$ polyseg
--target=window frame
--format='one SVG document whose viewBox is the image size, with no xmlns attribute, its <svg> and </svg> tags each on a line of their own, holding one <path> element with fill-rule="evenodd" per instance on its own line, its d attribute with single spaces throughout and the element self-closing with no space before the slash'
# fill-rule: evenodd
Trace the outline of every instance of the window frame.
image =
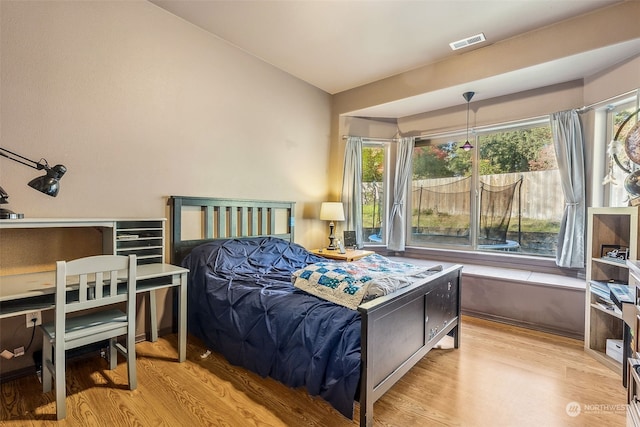
<svg viewBox="0 0 640 427">
<path fill-rule="evenodd" d="M 477 150 L 472 150 L 471 179 L 471 186 L 469 196 L 470 211 L 469 214 L 469 239 L 468 244 L 463 244 L 457 245 L 442 243 L 435 243 L 428 245 L 420 245 L 413 239 L 412 226 L 413 203 L 412 205 L 413 178 L 408 182 L 407 195 L 408 195 L 405 210 L 405 214 L 407 218 L 405 231 L 406 245 L 415 247 L 441 249 L 447 249 L 467 251 L 474 249 L 474 239 L 477 240 L 477 233 L 474 233 L 477 225 L 477 221 L 474 214 L 476 210 L 476 191 L 474 191 L 477 185 L 475 175 Z M 464 131 L 455 131 L 448 133 L 443 133 L 423 136 L 419 139 L 448 141 L 459 145 L 463 143 L 457 138 L 466 138 L 466 130 Z M 469 142 L 475 147 L 477 144 L 477 137 L 470 129 L 469 136 Z M 414 145 L 419 147 L 419 141 Z M 428 147 L 428 144 L 423 145 Z M 439 145 L 436 141 L 436 145 Z"/>
<path fill-rule="evenodd" d="M 613 141 L 616 132 L 615 125 L 615 121 L 616 115 L 622 111 L 628 110 L 632 110 L 632 113 L 638 110 L 640 103 L 640 97 L 635 95 L 630 97 L 626 97 L 614 103 L 609 104 L 604 108 L 606 120 L 605 127 L 606 141 L 603 154 L 605 159 L 604 172 L 605 178 L 609 173 L 609 167 L 608 162 L 615 162 L 608 153 L 610 141 Z M 603 194 L 603 205 L 607 207 L 622 207 L 628 205 L 622 200 L 614 200 L 615 196 L 625 195 L 624 182 L 621 182 L 624 178 L 618 165 L 613 164 L 612 167 L 616 173 L 615 178 L 619 181 L 616 187 L 620 187 L 614 191 L 612 182 L 607 183 L 602 190 Z M 636 164 L 631 164 L 631 171 L 640 170 L 640 166 Z M 640 120 L 637 115 L 627 127 L 629 127 Z M 624 141 L 620 141 L 620 148 L 623 147 Z"/>
<path fill-rule="evenodd" d="M 381 242 L 370 242 L 367 236 L 363 232 L 363 245 L 375 247 L 386 247 L 388 240 L 388 214 L 390 206 L 390 192 L 393 191 L 390 181 L 392 160 L 391 159 L 392 155 L 391 144 L 394 141 L 390 139 L 384 139 L 366 138 L 362 137 L 362 149 L 369 148 L 383 148 L 384 160 L 382 183 L 382 187 L 383 198 L 381 201 L 384 211 L 381 217 L 381 229 L 383 232 L 381 236 Z M 361 226 L 364 232 L 364 218 L 361 218 Z M 362 204 L 362 213 L 364 216 L 364 204 Z M 364 152 L 363 154 L 363 158 L 364 161 Z"/>
<path fill-rule="evenodd" d="M 412 237 L 412 221 L 407 219 L 406 235 L 407 247 L 423 250 L 447 250 L 463 252 L 469 252 L 491 256 L 502 256 L 506 255 L 523 258 L 534 257 L 544 260 L 550 260 L 555 258 L 555 253 L 551 255 L 539 255 L 530 253 L 502 252 L 480 249 L 478 244 L 479 238 L 480 214 L 480 177 L 479 172 L 480 150 L 474 148 L 472 152 L 470 201 L 469 244 L 457 245 L 431 243 L 427 245 L 419 245 Z M 482 137 L 493 133 L 508 132 L 545 126 L 550 127 L 550 115 L 545 115 L 526 119 L 477 127 L 469 130 L 469 141 L 475 147 L 479 147 L 479 142 Z M 466 137 L 466 130 L 457 130 L 446 132 L 422 135 L 418 139 L 445 140 L 458 141 L 462 137 Z M 408 197 L 405 214 L 410 218 L 413 211 L 412 198 Z M 408 183 L 407 194 L 412 194 L 413 179 Z"/>
</svg>

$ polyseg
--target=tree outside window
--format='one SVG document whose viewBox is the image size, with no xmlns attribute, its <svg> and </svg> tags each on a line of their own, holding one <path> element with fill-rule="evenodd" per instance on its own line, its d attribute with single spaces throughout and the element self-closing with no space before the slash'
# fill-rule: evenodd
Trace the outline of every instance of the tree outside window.
<svg viewBox="0 0 640 427">
<path fill-rule="evenodd" d="M 385 222 L 386 168 L 388 147 L 384 144 L 364 143 L 362 150 L 362 212 L 363 238 L 366 244 L 384 244 L 386 241 L 384 224 Z"/>
</svg>

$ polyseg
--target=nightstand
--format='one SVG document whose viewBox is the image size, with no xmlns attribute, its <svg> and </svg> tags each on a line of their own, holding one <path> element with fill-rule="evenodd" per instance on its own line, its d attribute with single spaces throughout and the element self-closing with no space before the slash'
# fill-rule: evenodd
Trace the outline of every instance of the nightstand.
<svg viewBox="0 0 640 427">
<path fill-rule="evenodd" d="M 331 250 L 324 248 L 320 249 L 314 249 L 309 251 L 314 254 L 326 258 L 331 259 L 350 262 L 364 257 L 375 253 L 376 252 L 365 250 L 359 250 L 347 249 L 345 253 L 341 254 L 338 250 Z"/>
</svg>

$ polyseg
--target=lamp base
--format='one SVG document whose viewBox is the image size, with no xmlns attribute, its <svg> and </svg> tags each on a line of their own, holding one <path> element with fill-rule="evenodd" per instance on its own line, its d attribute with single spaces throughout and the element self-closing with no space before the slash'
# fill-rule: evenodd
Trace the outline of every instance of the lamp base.
<svg viewBox="0 0 640 427">
<path fill-rule="evenodd" d="M 24 218 L 24 214 L 20 213 L 15 213 L 12 211 L 8 209 L 2 208 L 0 208 L 0 219 L 20 219 Z"/>
<path fill-rule="evenodd" d="M 329 250 L 335 250 L 336 248 L 335 244 L 334 243 L 335 238 L 334 233 L 334 228 L 335 226 L 332 220 L 329 225 L 330 225 L 330 230 L 329 239 L 330 243 L 328 247 L 326 248 Z"/>
</svg>

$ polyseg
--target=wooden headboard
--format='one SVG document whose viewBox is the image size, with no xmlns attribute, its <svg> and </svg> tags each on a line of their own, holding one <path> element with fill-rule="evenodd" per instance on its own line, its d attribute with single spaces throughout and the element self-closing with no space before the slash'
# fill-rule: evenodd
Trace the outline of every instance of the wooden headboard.
<svg viewBox="0 0 640 427">
<path fill-rule="evenodd" d="M 271 236 L 294 242 L 295 202 L 209 198 L 203 197 L 171 196 L 169 202 L 171 209 L 171 263 L 179 266 L 183 259 L 194 247 L 211 240 L 245 237 L 260 237 Z"/>
</svg>

